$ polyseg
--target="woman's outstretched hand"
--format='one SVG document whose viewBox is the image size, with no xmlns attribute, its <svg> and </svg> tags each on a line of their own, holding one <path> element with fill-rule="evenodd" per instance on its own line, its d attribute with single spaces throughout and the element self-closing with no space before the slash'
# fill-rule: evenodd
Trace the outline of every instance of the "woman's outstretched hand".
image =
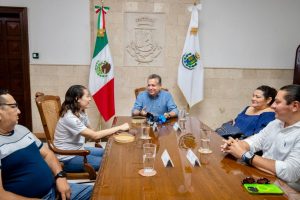
<svg viewBox="0 0 300 200">
<path fill-rule="evenodd" d="M 119 130 L 125 131 L 129 130 L 130 127 L 128 123 L 125 123 L 119 126 Z"/>
</svg>

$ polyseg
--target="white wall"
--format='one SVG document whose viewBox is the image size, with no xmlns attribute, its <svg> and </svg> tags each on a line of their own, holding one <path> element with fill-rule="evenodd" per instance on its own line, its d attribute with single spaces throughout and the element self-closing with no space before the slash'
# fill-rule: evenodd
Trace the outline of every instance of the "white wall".
<svg viewBox="0 0 300 200">
<path fill-rule="evenodd" d="M 0 0 L 0 6 L 9 6 L 26 7 L 28 8 L 29 34 L 30 64 L 44 64 L 89 65 L 91 60 L 90 53 L 91 52 L 90 47 L 90 25 L 89 0 Z M 32 59 L 32 52 L 38 52 L 41 57 L 38 59 Z"/>
<path fill-rule="evenodd" d="M 298 20 L 300 19 L 300 0 L 202 0 L 203 8 L 200 14 L 200 39 L 202 56 L 203 62 L 205 67 L 219 67 L 224 68 L 228 67 L 247 68 L 282 68 L 289 69 L 293 68 L 296 48 L 300 42 L 300 28 Z M 36 60 L 30 59 L 31 64 L 68 64 L 89 65 L 90 61 L 90 25 L 89 0 L 0 0 L 0 6 L 19 6 L 28 7 L 29 25 L 30 54 L 33 52 L 40 52 L 40 59 Z"/>
<path fill-rule="evenodd" d="M 296 48 L 300 43 L 300 27 L 299 23 L 300 15 L 300 0 L 201 0 L 203 8 L 200 14 L 200 38 L 202 57 L 205 67 L 222 67 L 255 68 L 259 67 L 264 68 L 293 68 L 294 66 Z"/>
<path fill-rule="evenodd" d="M 179 107 L 185 106 L 186 102 L 177 85 L 177 69 L 185 38 L 190 16 L 186 8 L 194 2 L 194 0 L 137 0 L 133 3 L 128 0 L 106 0 L 106 5 L 110 7 L 107 17 L 107 24 L 110 46 L 115 65 L 115 89 L 116 115 L 129 115 L 135 99 L 133 92 L 135 88 L 145 85 L 145 80 L 150 73 L 159 73 L 163 79 L 163 86 L 169 89 Z M 265 57 L 260 55 L 266 53 L 261 49 L 270 48 L 259 41 L 257 35 L 257 29 L 251 33 L 252 28 L 245 31 L 237 26 L 231 26 L 230 31 L 226 28 L 234 19 L 239 20 L 251 5 L 245 8 L 236 0 L 233 6 L 227 3 L 234 1 L 226 0 L 211 0 L 200 0 L 203 4 L 202 14 L 207 15 L 207 20 L 203 21 L 201 17 L 201 26 L 202 57 L 205 64 L 205 70 L 204 101 L 192 107 L 190 114 L 197 117 L 211 127 L 215 128 L 224 122 L 235 117 L 244 107 L 250 103 L 252 91 L 258 86 L 264 84 L 277 88 L 292 83 L 293 69 L 272 69 L 261 70 L 262 64 Z M 165 67 L 123 67 L 124 13 L 126 11 L 151 13 L 158 8 L 166 13 L 166 36 Z M 58 94 L 63 101 L 65 92 L 70 85 L 75 84 L 88 85 L 89 65 L 73 65 L 61 65 L 31 64 L 30 69 L 32 102 L 34 106 L 34 92 L 41 91 L 47 94 Z M 252 7 L 257 4 L 256 13 L 262 9 L 268 11 L 265 2 L 272 6 L 278 7 L 280 2 L 275 0 L 264 0 L 262 2 L 242 0 L 249 4 L 253 2 Z M 99 113 L 93 103 L 88 111 L 93 127 L 98 127 L 99 121 Z M 39 132 L 43 130 L 36 107 L 32 106 L 34 131 Z M 92 0 L 90 8 L 90 20 L 92 33 L 95 33 L 96 16 L 93 11 L 93 4 L 99 4 L 99 0 Z M 253 59 L 249 59 L 241 52 L 231 46 L 242 50 L 245 44 L 250 45 Z M 291 66 L 290 61 L 283 64 L 271 59 L 267 66 Z M 267 37 L 272 40 L 271 45 L 283 39 L 296 40 L 298 36 L 294 37 L 284 35 L 279 40 L 275 40 L 271 37 Z M 270 25 L 264 27 L 261 23 L 263 15 L 257 18 L 255 14 L 250 14 L 262 28 L 268 30 Z M 236 36 L 228 33 L 242 32 L 246 41 L 240 40 L 235 42 Z M 226 69 L 214 68 L 215 65 L 222 67 L 237 67 L 241 68 L 249 66 L 256 69 Z M 299 7 L 291 0 L 283 0 L 293 11 L 293 7 Z M 293 61 L 293 55 L 285 50 L 278 60 L 290 56 Z M 289 14 L 285 13 L 284 20 L 290 22 Z M 299 24 L 295 23 L 285 30 L 291 30 Z M 220 8 L 226 10 L 226 14 L 219 15 Z M 65 27 L 55 27 L 51 32 Z M 106 123 L 103 127 L 109 127 L 111 123 Z M 48 0 L 54 3 L 58 0 Z M 253 34 L 255 37 L 245 37 Z M 227 1 L 226 5 L 221 1 Z M 96 38 L 92 35 L 91 40 Z M 240 56 L 235 57 L 236 53 Z"/>
</svg>

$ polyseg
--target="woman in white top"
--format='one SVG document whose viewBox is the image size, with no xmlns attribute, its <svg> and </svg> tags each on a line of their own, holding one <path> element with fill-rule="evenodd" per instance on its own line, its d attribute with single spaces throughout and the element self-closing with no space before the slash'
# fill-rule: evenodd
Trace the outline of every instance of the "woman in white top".
<svg viewBox="0 0 300 200">
<path fill-rule="evenodd" d="M 57 124 L 54 137 L 54 143 L 58 148 L 66 150 L 74 150 L 85 149 L 90 150 L 90 154 L 87 157 L 89 163 L 93 166 L 95 170 L 98 170 L 100 166 L 104 150 L 102 148 L 90 147 L 84 147 L 85 138 L 96 140 L 101 138 L 112 134 L 120 130 L 124 131 L 129 129 L 128 123 L 108 129 L 99 131 L 95 131 L 91 129 L 89 120 L 87 115 L 85 111 L 89 106 L 91 99 L 89 92 L 84 86 L 78 85 L 72 85 L 67 91 L 65 96 L 65 100 L 62 105 L 60 113 L 60 118 Z M 58 155 L 58 159 L 64 163 L 64 170 L 68 172 L 79 172 L 84 171 L 84 168 L 82 160 L 82 156 L 70 156 Z"/>
</svg>

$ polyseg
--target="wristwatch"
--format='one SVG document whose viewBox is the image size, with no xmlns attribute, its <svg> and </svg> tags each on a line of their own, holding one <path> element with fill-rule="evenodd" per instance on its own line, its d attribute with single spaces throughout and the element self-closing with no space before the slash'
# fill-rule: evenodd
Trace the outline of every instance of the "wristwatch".
<svg viewBox="0 0 300 200">
<path fill-rule="evenodd" d="M 166 114 L 166 118 L 170 118 L 171 117 L 170 113 L 164 113 Z"/>
<path fill-rule="evenodd" d="M 242 160 L 247 164 L 250 165 L 252 165 L 252 161 L 255 155 L 255 154 L 249 151 L 245 152 L 242 156 Z"/>
<path fill-rule="evenodd" d="M 55 181 L 56 180 L 59 178 L 66 178 L 67 175 L 65 171 L 61 170 L 63 171 L 58 172 L 55 177 Z"/>
</svg>

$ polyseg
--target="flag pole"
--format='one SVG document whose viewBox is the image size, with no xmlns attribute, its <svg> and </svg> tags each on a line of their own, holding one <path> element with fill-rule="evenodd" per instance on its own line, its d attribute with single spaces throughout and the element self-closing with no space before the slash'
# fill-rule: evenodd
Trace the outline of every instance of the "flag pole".
<svg viewBox="0 0 300 200">
<path fill-rule="evenodd" d="M 104 120 L 102 115 L 99 111 L 100 116 L 99 114 L 99 129 L 102 130 L 102 126 L 104 122 Z M 104 6 L 104 0 L 101 0 L 101 5 L 102 9 L 101 7 L 102 10 Z M 101 143 L 101 138 L 100 141 Z M 98 31 L 97 32 L 98 34 Z"/>
<path fill-rule="evenodd" d="M 200 59 L 200 50 L 198 34 L 199 25 L 198 18 L 198 12 L 201 8 L 201 4 L 197 4 L 199 0 L 194 0 L 192 5 L 187 8 L 191 13 L 191 18 L 186 36 L 185 44 L 182 52 L 179 64 L 178 73 L 178 78 L 177 82 L 179 87 L 183 94 L 187 102 L 187 106 L 186 108 L 189 113 L 192 106 L 204 99 L 203 98 L 203 89 L 200 88 L 204 86 L 203 85 L 203 66 Z M 197 86 L 202 86 L 199 88 L 195 88 Z"/>
<path fill-rule="evenodd" d="M 188 113 L 190 113 L 190 107 L 188 103 L 187 102 L 187 107 L 186 108 Z"/>
<path fill-rule="evenodd" d="M 104 122 L 104 120 L 102 115 L 99 111 L 100 116 L 99 114 L 99 130 L 102 130 L 102 126 Z M 101 0 L 101 8 L 102 6 L 101 10 L 104 6 L 104 0 Z M 98 35 L 98 31 L 97 29 L 97 33 Z M 100 141 L 101 143 L 101 138 Z"/>
<path fill-rule="evenodd" d="M 188 114 L 189 112 L 190 114 L 190 107 L 188 103 L 187 104 L 186 109 Z M 194 0 L 194 4 L 192 5 L 196 6 L 197 4 L 197 0 Z"/>
<path fill-rule="evenodd" d="M 98 126 L 99 130 L 102 130 L 104 122 L 104 119 L 100 111 L 99 114 L 99 122 Z M 101 12 L 104 6 L 104 0 L 102 0 L 101 1 L 100 0 L 101 6 L 100 10 L 101 8 Z M 97 30 L 97 36 L 98 34 L 101 27 L 98 27 Z M 101 143 L 101 138 L 100 141 Z"/>
<path fill-rule="evenodd" d="M 104 7 L 104 1 L 102 0 L 98 2 L 101 5 L 95 5 L 95 11 L 98 15 L 97 28 L 97 32 L 94 50 L 93 57 L 91 63 L 90 69 L 89 84 L 89 88 L 98 109 L 100 113 L 98 121 L 98 127 L 101 129 L 105 128 L 104 122 L 108 121 L 115 113 L 114 96 L 114 73 L 113 75 L 114 68 L 111 55 L 109 48 L 108 41 L 106 33 L 105 21 L 105 17 L 110 7 Z"/>
</svg>

